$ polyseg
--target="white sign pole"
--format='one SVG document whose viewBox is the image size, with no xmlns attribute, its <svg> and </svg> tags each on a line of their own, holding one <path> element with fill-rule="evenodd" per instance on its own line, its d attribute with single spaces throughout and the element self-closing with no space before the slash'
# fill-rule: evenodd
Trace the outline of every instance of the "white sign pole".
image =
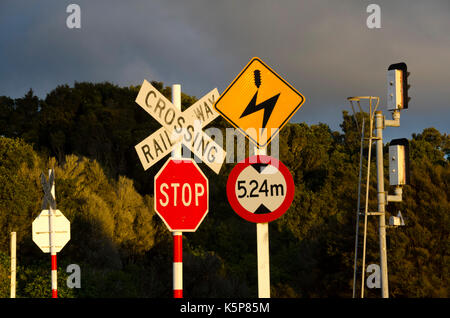
<svg viewBox="0 0 450 318">
<path fill-rule="evenodd" d="M 11 232 L 11 247 L 10 245 L 11 251 L 11 283 L 10 298 L 15 298 L 16 296 L 16 232 Z"/>
<path fill-rule="evenodd" d="M 172 85 L 172 103 L 175 107 L 177 109 L 181 112 L 181 85 L 179 84 L 176 84 Z M 182 143 L 180 142 L 179 144 L 174 147 L 172 154 L 172 158 L 181 159 L 182 157 Z"/>
<path fill-rule="evenodd" d="M 52 294 L 52 298 L 57 298 L 57 258 L 54 243 L 53 230 L 54 218 L 56 206 L 52 206 L 49 200 L 49 240 L 50 244 L 51 264 L 51 280 Z M 50 186 L 51 186 L 51 195 L 56 203 L 55 191 L 54 172 L 52 169 L 49 169 L 49 182 L 52 182 Z M 53 181 L 51 176 L 53 172 Z"/>
<path fill-rule="evenodd" d="M 173 232 L 174 247 L 173 264 L 173 298 L 183 298 L 183 274 L 182 251 L 182 232 L 178 231 Z M 181 112 L 181 84 L 173 84 L 172 87 L 172 102 L 176 109 L 177 109 Z M 179 144 L 174 147 L 172 151 L 172 158 L 178 159 L 182 159 L 182 144 L 180 141 Z"/>
<path fill-rule="evenodd" d="M 258 268 L 258 298 L 270 298 L 270 275 L 269 252 L 269 236 L 268 223 L 257 223 L 257 246 Z"/>
<path fill-rule="evenodd" d="M 268 223 L 256 223 L 257 235 L 257 249 L 258 283 L 258 298 L 270 298 L 270 272 L 269 249 L 269 232 Z M 255 146 L 254 150 L 255 154 L 260 155 L 266 155 L 266 149 L 259 149 Z"/>
</svg>

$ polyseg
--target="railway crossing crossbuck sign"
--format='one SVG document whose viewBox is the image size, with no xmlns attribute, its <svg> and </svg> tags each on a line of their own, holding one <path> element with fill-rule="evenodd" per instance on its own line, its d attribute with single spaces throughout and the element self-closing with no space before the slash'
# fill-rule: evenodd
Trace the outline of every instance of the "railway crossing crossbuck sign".
<svg viewBox="0 0 450 318">
<path fill-rule="evenodd" d="M 147 81 L 144 80 L 135 102 L 140 106 L 163 126 L 158 130 L 139 143 L 135 148 L 138 154 L 140 161 L 146 171 L 149 168 L 172 151 L 175 146 L 180 142 L 187 146 L 190 150 L 217 174 L 218 174 L 223 164 L 226 154 L 225 150 L 202 130 L 202 129 L 220 115 L 213 109 L 213 105 L 219 94 L 217 89 L 212 90 L 183 112 L 175 107 L 170 101 Z"/>
</svg>

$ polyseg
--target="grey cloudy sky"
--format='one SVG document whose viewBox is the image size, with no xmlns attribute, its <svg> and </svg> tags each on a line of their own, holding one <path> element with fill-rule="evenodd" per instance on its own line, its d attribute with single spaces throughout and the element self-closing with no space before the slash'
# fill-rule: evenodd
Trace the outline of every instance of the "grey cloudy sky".
<svg viewBox="0 0 450 318">
<path fill-rule="evenodd" d="M 433 126 L 445 133 L 449 133 L 450 105 L 450 1 L 357 1 L 317 0 L 313 1 L 263 0 L 171 0 L 123 1 L 101 0 L 41 1 L 1 0 L 0 5 L 0 95 L 22 97 L 30 87 L 42 98 L 59 84 L 72 84 L 76 81 L 111 82 L 124 86 L 140 84 L 143 79 L 162 81 L 167 85 L 180 83 L 184 92 L 199 97 L 216 87 L 222 92 L 252 57 L 258 56 L 276 71 L 306 97 L 306 102 L 291 121 L 313 123 L 324 122 L 337 131 L 342 120 L 342 109 L 350 110 L 346 97 L 356 95 L 381 96 L 380 108 L 389 116 L 385 106 L 386 97 L 386 71 L 389 64 L 404 61 L 411 73 L 410 108 L 402 113 L 400 128 L 390 128 L 385 132 L 388 137 L 410 137 L 411 133 Z M 66 24 L 66 8 L 72 2 L 81 6 L 81 29 L 67 29 Z M 381 29 L 370 29 L 366 27 L 367 7 L 371 2 L 381 6 Z"/>
</svg>

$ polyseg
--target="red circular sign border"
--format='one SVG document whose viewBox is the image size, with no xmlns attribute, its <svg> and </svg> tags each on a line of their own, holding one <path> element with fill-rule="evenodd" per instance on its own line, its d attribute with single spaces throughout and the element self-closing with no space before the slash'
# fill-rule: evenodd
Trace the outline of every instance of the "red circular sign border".
<svg viewBox="0 0 450 318">
<path fill-rule="evenodd" d="M 295 186 L 292 176 L 287 167 L 280 161 L 273 157 L 265 155 L 256 155 L 247 158 L 235 166 L 230 173 L 227 182 L 227 195 L 230 205 L 237 214 L 246 220 L 255 223 L 267 223 L 275 220 L 284 214 L 290 206 L 294 198 Z M 254 214 L 243 207 L 238 200 L 235 191 L 235 184 L 240 173 L 247 167 L 256 163 L 267 163 L 277 167 L 284 177 L 286 182 L 286 197 L 282 204 L 275 210 L 266 214 Z"/>
</svg>

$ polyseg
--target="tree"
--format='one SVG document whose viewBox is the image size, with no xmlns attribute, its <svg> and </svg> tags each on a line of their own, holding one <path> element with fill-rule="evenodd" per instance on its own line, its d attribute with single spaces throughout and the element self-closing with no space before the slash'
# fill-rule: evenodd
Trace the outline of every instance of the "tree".
<svg viewBox="0 0 450 318">
<path fill-rule="evenodd" d="M 0 294 L 5 292 L 10 230 L 17 230 L 22 270 L 19 296 L 47 295 L 47 289 L 39 291 L 49 280 L 47 274 L 50 262 L 30 239 L 31 223 L 41 210 L 42 190 L 38 175 L 54 166 L 56 174 L 56 195 L 58 207 L 72 223 L 72 239 L 61 253 L 61 267 L 72 262 L 82 266 L 84 288 L 66 292 L 66 297 L 171 297 L 171 272 L 166 269 L 172 262 L 172 236 L 153 210 L 153 177 L 162 165 L 164 160 L 146 171 L 142 169 L 133 146 L 161 126 L 134 103 L 139 87 L 119 87 L 110 83 L 83 83 L 58 86 L 41 101 L 30 91 L 21 100 L 0 96 L 0 161 L 0 263 Z M 271 280 L 271 294 L 276 297 L 351 297 L 352 284 L 361 122 L 365 119 L 365 137 L 369 135 L 368 114 L 357 114 L 358 126 L 353 116 L 343 111 L 342 131 L 332 131 L 326 124 L 308 125 L 304 123 L 287 124 L 280 134 L 280 159 L 289 169 L 295 182 L 295 197 L 289 210 L 278 220 L 270 224 Z M 433 128 L 428 128 L 410 139 L 411 184 L 404 186 L 403 202 L 387 204 L 387 217 L 402 212 L 407 225 L 395 229 L 388 228 L 388 263 L 391 297 L 449 297 L 449 223 L 450 137 Z M 257 291 L 255 225 L 243 220 L 232 211 L 226 196 L 227 178 L 234 164 L 225 164 L 219 176 L 200 164 L 210 183 L 210 212 L 196 233 L 185 235 L 183 242 L 185 267 L 190 274 L 184 283 L 194 297 L 256 297 Z M 374 219 L 369 219 L 366 264 L 379 263 L 378 224 Z M 372 159 L 369 195 L 369 211 L 375 211 L 377 204 L 375 163 Z M 182 93 L 182 108 L 191 105 L 197 98 Z M 166 96 L 170 97 L 171 89 L 158 82 L 151 83 Z M 229 125 L 220 117 L 213 124 L 223 130 Z M 367 297 L 379 297 L 379 290 L 366 290 Z M 385 166 L 385 185 L 388 192 L 388 170 Z M 387 163 L 388 145 L 384 145 L 384 155 Z M 28 117 L 38 118 L 38 122 L 26 122 Z M 366 158 L 368 149 L 366 143 L 362 151 Z"/>
<path fill-rule="evenodd" d="M 27 234 L 31 228 L 32 217 L 39 208 L 40 202 L 40 194 L 38 188 L 38 176 L 34 173 L 39 169 L 40 163 L 39 158 L 30 145 L 26 144 L 23 140 L 0 137 L 0 227 L 2 235 L 0 235 L 0 250 L 9 251 L 9 233 L 13 231 L 17 231 L 17 244 L 20 245 L 28 238 Z"/>
</svg>

